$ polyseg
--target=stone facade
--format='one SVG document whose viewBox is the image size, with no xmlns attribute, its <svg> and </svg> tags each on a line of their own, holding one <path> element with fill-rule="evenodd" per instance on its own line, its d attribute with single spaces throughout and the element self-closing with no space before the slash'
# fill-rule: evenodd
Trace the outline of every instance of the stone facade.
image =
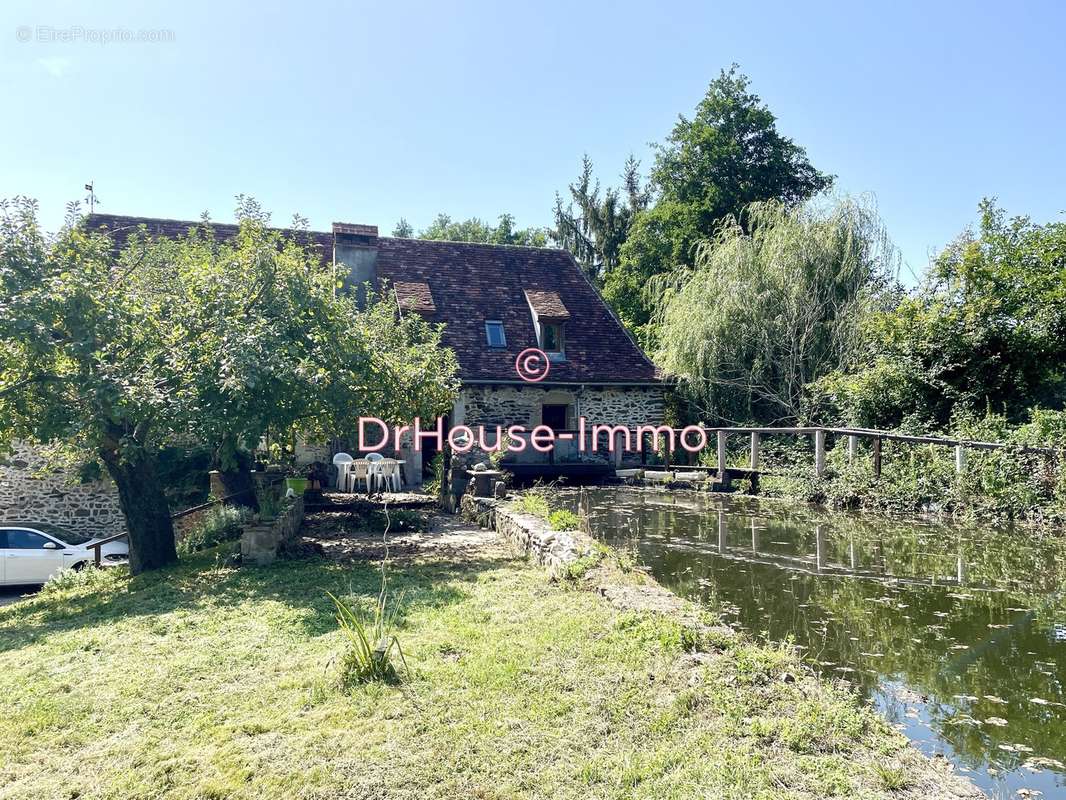
<svg viewBox="0 0 1066 800">
<path fill-rule="evenodd" d="M 536 386 L 485 385 L 464 387 L 456 403 L 453 415 L 455 425 L 466 425 L 474 429 L 484 425 L 489 441 L 494 437 L 496 426 L 522 425 L 529 430 L 543 423 L 543 410 L 546 405 L 566 406 L 566 430 L 578 430 L 580 417 L 584 417 L 589 436 L 596 425 L 624 426 L 635 430 L 638 426 L 663 424 L 665 407 L 664 388 L 657 386 Z M 591 452 L 591 442 L 586 442 L 585 452 L 580 451 L 575 440 L 556 442 L 557 460 L 576 461 L 608 457 L 608 434 L 601 432 L 598 438 L 598 455 Z M 523 453 L 510 455 L 505 460 L 529 463 L 546 460 L 545 455 L 528 448 Z M 476 449 L 459 460 L 467 466 L 485 460 L 485 454 Z M 625 453 L 621 455 L 623 461 L 640 463 L 640 453 Z"/>
<path fill-rule="evenodd" d="M 635 426 L 649 424 L 661 424 L 664 416 L 664 390 L 660 387 L 641 387 L 579 386 L 574 387 L 488 385 L 464 387 L 456 404 L 455 424 L 495 426 L 522 425 L 531 428 L 542 423 L 542 410 L 544 405 L 567 405 L 567 428 L 577 428 L 578 417 L 585 416 L 588 425 L 602 424 Z"/>
<path fill-rule="evenodd" d="M 15 442 L 12 453 L 0 465 L 0 521 L 46 522 L 63 526 L 90 535 L 101 537 L 116 535 L 126 531 L 125 520 L 119 505 L 118 491 L 109 478 L 82 484 L 75 475 L 49 467 L 46 459 L 38 448 L 22 442 Z"/>
</svg>

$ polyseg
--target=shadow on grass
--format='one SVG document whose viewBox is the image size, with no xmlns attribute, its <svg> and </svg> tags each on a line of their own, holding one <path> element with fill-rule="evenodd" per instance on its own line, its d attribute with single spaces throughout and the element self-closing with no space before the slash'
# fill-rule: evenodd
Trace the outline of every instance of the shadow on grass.
<svg viewBox="0 0 1066 800">
<path fill-rule="evenodd" d="M 174 567 L 135 577 L 118 577 L 115 584 L 95 591 L 83 590 L 43 595 L 0 609 L 0 652 L 17 650 L 51 635 L 146 616 L 163 615 L 176 610 L 225 609 L 260 602 L 277 602 L 305 612 L 293 620 L 309 638 L 335 631 L 334 608 L 325 591 L 368 603 L 376 599 L 381 586 L 380 563 L 371 561 L 342 564 L 318 558 L 279 561 L 268 567 L 217 568 L 216 557 L 224 546 L 196 554 Z M 479 574 L 513 563 L 506 557 L 468 557 L 460 560 L 398 561 L 389 565 L 389 595 L 394 598 L 403 593 L 403 613 L 427 607 L 443 607 L 463 601 L 470 593 L 463 587 L 476 582 Z M 404 624 L 402 612 L 397 621 L 401 629 Z"/>
</svg>

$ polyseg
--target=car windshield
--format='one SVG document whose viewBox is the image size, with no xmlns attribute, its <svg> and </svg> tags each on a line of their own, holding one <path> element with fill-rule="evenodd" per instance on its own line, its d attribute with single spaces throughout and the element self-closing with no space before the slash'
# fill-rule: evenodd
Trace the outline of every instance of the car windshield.
<svg viewBox="0 0 1066 800">
<path fill-rule="evenodd" d="M 68 544 L 73 545 L 79 545 L 90 541 L 91 537 L 70 531 L 61 527 L 46 523 L 33 523 L 30 527 L 47 534 Z"/>
</svg>

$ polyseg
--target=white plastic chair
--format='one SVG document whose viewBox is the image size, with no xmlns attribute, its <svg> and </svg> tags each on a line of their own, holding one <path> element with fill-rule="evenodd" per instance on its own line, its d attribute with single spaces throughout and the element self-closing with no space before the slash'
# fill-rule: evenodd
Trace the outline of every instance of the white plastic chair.
<svg viewBox="0 0 1066 800">
<path fill-rule="evenodd" d="M 385 488 L 394 492 L 399 492 L 401 487 L 401 482 L 400 465 L 398 460 L 386 458 L 376 462 L 374 466 L 377 476 Z"/>
<path fill-rule="evenodd" d="M 368 469 L 369 465 L 367 459 L 356 459 L 353 463 L 349 473 L 351 481 L 351 489 L 354 493 L 361 480 L 365 485 L 367 494 L 371 494 L 370 479 Z"/>
<path fill-rule="evenodd" d="M 337 469 L 337 487 L 340 492 L 348 492 L 348 474 L 354 459 L 350 454 L 343 452 L 338 452 L 333 457 L 332 462 Z"/>
<path fill-rule="evenodd" d="M 379 464 L 386 459 L 379 452 L 372 452 L 366 455 L 367 469 L 367 481 L 368 493 L 372 493 L 381 475 L 379 468 Z"/>
</svg>

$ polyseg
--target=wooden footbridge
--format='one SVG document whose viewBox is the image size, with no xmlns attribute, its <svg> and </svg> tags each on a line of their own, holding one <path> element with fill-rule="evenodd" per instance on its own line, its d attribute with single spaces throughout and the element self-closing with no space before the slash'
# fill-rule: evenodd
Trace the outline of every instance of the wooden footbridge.
<svg viewBox="0 0 1066 800">
<path fill-rule="evenodd" d="M 711 427 L 699 426 L 706 436 L 706 442 L 714 441 L 716 446 L 716 466 L 701 466 L 693 463 L 699 454 L 678 448 L 665 448 L 662 469 L 666 471 L 705 472 L 715 475 L 724 488 L 729 488 L 731 481 L 740 478 L 748 478 L 756 489 L 761 472 L 760 454 L 763 438 L 771 436 L 790 436 L 811 437 L 813 446 L 813 473 L 819 478 L 825 473 L 827 437 L 846 438 L 848 462 L 854 461 L 859 455 L 860 442 L 867 439 L 874 476 L 880 477 L 883 463 L 882 444 L 887 441 L 954 449 L 955 472 L 962 475 L 966 469 L 968 451 L 1005 449 L 1012 452 L 1040 454 L 1052 457 L 1061 456 L 1062 450 L 1049 447 L 1038 447 L 942 437 L 910 435 L 876 429 L 829 427 Z M 748 466 L 728 465 L 729 437 L 747 439 Z M 678 441 L 682 430 L 688 431 L 687 439 L 691 441 L 696 436 L 693 428 L 672 429 Z"/>
</svg>

